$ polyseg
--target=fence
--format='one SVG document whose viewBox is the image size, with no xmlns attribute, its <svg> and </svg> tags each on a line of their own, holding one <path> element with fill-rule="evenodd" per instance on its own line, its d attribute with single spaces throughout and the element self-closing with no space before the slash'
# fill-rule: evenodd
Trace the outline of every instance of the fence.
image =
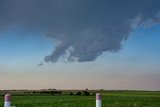
<svg viewBox="0 0 160 107">
<path fill-rule="evenodd" d="M 11 94 L 6 94 L 4 100 L 4 107 L 14 107 L 16 106 L 11 106 Z M 100 93 L 97 93 L 96 96 L 96 107 L 101 107 L 101 98 L 102 98 Z"/>
</svg>

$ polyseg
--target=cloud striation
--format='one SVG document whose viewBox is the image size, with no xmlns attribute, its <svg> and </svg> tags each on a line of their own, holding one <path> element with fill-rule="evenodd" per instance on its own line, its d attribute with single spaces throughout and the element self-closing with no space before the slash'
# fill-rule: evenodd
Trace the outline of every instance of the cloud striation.
<svg viewBox="0 0 160 107">
<path fill-rule="evenodd" d="M 134 30 L 135 28 L 140 27 L 148 27 L 160 23 L 160 0 L 44 0 L 0 0 L 0 30 L 7 29 L 11 26 L 15 25 L 23 27 L 27 29 L 35 29 L 40 31 L 44 31 L 46 36 L 52 39 L 56 42 L 56 46 L 53 48 L 53 52 L 49 55 L 44 58 L 44 62 L 56 62 L 61 60 L 64 61 L 75 61 L 82 62 L 93 61 L 100 55 L 104 52 L 116 52 L 121 49 L 123 40 L 124 42 Z"/>
</svg>

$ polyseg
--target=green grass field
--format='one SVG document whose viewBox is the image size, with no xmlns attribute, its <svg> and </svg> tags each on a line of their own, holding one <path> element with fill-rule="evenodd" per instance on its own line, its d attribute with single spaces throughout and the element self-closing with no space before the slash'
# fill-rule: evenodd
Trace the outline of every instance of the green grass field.
<svg viewBox="0 0 160 107">
<path fill-rule="evenodd" d="M 61 95 L 39 95 L 33 96 L 29 95 L 17 96 L 12 95 L 12 105 L 14 105 L 17 107 L 95 107 L 95 96 L 79 96 Z M 160 107 L 160 92 L 140 92 L 136 91 L 128 92 L 121 92 L 115 91 L 111 92 L 111 91 L 109 92 L 105 92 L 101 94 L 103 94 L 102 107 Z M 0 107 L 3 107 L 3 102 L 4 100 L 2 95 L 0 98 Z"/>
</svg>

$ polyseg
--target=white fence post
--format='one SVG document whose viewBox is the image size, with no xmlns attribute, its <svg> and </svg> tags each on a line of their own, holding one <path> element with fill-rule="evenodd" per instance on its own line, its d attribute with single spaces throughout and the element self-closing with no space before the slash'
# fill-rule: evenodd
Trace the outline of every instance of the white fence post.
<svg viewBox="0 0 160 107">
<path fill-rule="evenodd" d="M 6 94 L 4 100 L 5 100 L 4 103 L 4 107 L 11 107 L 11 95 L 10 94 Z"/>
<path fill-rule="evenodd" d="M 100 93 L 97 93 L 96 96 L 96 107 L 101 107 L 101 99 L 102 97 Z"/>
</svg>

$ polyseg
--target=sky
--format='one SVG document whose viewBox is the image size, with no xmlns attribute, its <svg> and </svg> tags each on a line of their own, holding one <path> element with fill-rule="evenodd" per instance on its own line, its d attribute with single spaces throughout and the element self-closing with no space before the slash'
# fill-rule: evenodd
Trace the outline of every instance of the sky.
<svg viewBox="0 0 160 107">
<path fill-rule="evenodd" d="M 1 0 L 0 3 L 0 77 L 0 89 L 42 89 L 46 88 L 63 89 L 111 89 L 117 90 L 121 89 L 123 90 L 127 89 L 136 90 L 160 90 L 160 48 L 160 6 L 160 0 L 134 0 L 136 1 L 128 0 L 117 1 L 115 0 L 57 0 L 45 0 L 47 1 L 39 0 Z"/>
</svg>

